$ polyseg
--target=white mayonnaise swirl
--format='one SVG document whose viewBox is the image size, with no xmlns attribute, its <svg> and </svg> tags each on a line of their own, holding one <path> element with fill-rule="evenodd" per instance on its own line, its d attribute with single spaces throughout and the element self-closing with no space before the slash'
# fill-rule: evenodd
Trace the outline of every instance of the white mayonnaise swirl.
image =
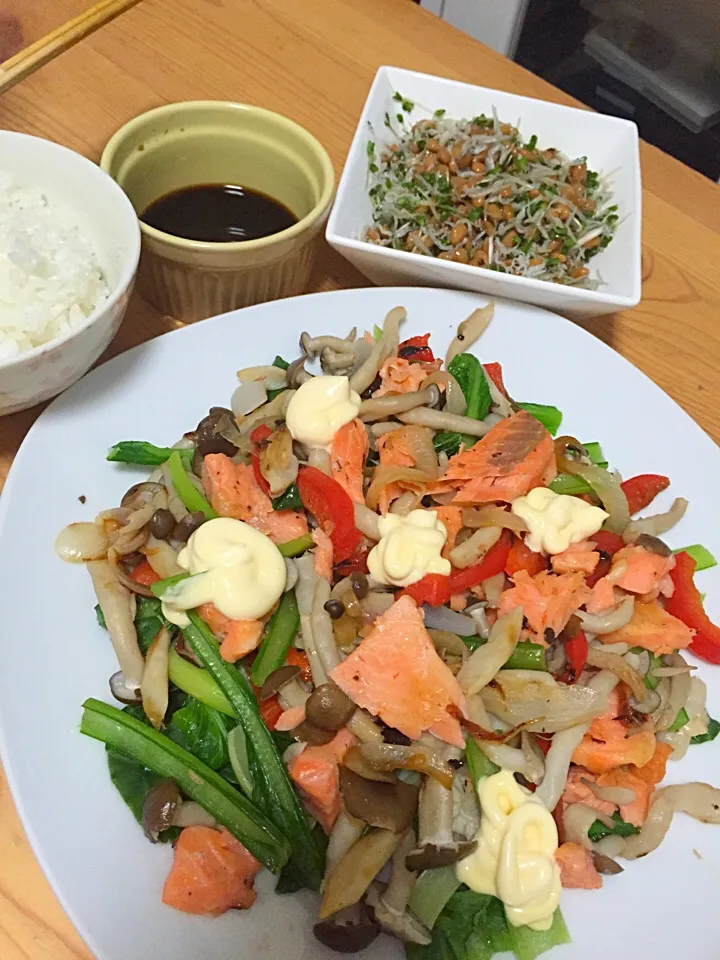
<svg viewBox="0 0 720 960">
<path fill-rule="evenodd" d="M 456 873 L 459 880 L 475 891 L 497 897 L 503 901 L 508 922 L 514 926 L 527 926 L 539 931 L 549 929 L 560 898 L 560 872 L 554 856 L 558 846 L 557 830 L 553 817 L 543 803 L 518 784 L 510 771 L 503 770 L 479 781 L 477 788 L 482 814 L 481 824 L 477 836 L 478 845 L 475 851 L 457 864 Z"/>
<path fill-rule="evenodd" d="M 526 495 L 518 498 L 512 502 L 511 511 L 525 521 L 529 529 L 524 541 L 530 549 L 538 552 L 542 551 L 551 555 L 562 553 L 573 543 L 577 543 L 597 532 L 608 517 L 607 512 L 574 496 L 560 495 L 546 487 L 536 487 Z"/>
<path fill-rule="evenodd" d="M 169 621 L 181 627 L 187 626 L 189 621 L 185 611 L 195 608 L 204 603 L 211 603 L 227 617 L 234 620 L 258 619 L 268 613 L 280 597 L 285 587 L 287 574 L 285 561 L 275 544 L 266 536 L 244 522 L 228 518 L 217 518 L 205 522 L 191 535 L 186 546 L 178 555 L 178 565 L 193 575 L 168 588 L 163 596 L 162 611 Z"/>
<path fill-rule="evenodd" d="M 301 385 L 290 400 L 286 413 L 286 424 L 293 438 L 309 447 L 319 447 L 328 449 L 336 432 L 344 425 L 356 417 L 361 405 L 361 399 L 357 392 L 351 390 L 348 376 L 316 376 Z"/>
<path fill-rule="evenodd" d="M 378 525 L 381 539 L 368 555 L 368 568 L 371 575 L 377 582 L 404 587 L 421 580 L 426 574 L 432 573 L 448 575 L 452 564 L 440 555 L 447 538 L 447 530 L 434 511 L 418 509 L 411 511 L 405 516 L 390 514 L 379 518 Z"/>
</svg>

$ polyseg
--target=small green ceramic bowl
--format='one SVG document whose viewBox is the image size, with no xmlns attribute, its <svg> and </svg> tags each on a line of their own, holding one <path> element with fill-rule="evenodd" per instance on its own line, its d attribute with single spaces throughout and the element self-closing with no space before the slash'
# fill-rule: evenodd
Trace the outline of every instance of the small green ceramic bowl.
<svg viewBox="0 0 720 960">
<path fill-rule="evenodd" d="M 158 309 L 184 321 L 193 321 L 259 302 L 300 294 L 306 290 L 315 248 L 330 209 L 334 188 L 334 170 L 326 150 L 308 131 L 286 117 L 252 105 L 220 101 L 198 101 L 169 104 L 138 116 L 114 133 L 102 154 L 100 166 L 123 188 L 139 216 L 154 201 L 171 192 L 193 185 L 216 183 L 237 184 L 269 195 L 288 207 L 299 220 L 289 228 L 269 236 L 241 242 L 218 243 L 190 240 L 171 235 L 140 222 L 143 245 L 138 281 L 141 292 Z"/>
</svg>

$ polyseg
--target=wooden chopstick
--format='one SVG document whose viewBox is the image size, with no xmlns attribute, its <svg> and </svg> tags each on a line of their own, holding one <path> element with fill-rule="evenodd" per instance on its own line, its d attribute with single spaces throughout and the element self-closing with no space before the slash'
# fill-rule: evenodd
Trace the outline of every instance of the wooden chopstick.
<svg viewBox="0 0 720 960">
<path fill-rule="evenodd" d="M 137 4 L 141 0 L 99 0 L 92 7 L 27 47 L 0 65 L 0 93 L 4 92 L 68 49 L 88 35 L 126 10 Z"/>
</svg>

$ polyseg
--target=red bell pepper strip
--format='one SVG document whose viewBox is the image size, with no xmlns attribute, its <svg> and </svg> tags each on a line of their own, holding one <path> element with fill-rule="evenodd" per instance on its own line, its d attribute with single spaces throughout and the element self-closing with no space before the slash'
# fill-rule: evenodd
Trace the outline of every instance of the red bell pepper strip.
<svg viewBox="0 0 720 960">
<path fill-rule="evenodd" d="M 601 530 L 589 537 L 589 539 L 596 544 L 596 548 L 612 557 L 621 549 L 626 546 L 621 536 L 605 530 Z"/>
<path fill-rule="evenodd" d="M 338 563 L 351 557 L 357 550 L 362 540 L 362 535 L 355 525 L 354 518 L 354 506 L 352 500 L 339 483 L 315 467 L 307 466 L 299 471 L 297 482 L 300 498 L 305 508 L 314 515 L 323 532 L 329 536 L 333 545 L 333 561 Z"/>
<path fill-rule="evenodd" d="M 545 757 L 548 753 L 552 744 L 552 735 L 546 736 L 538 735 L 535 739 L 537 745 Z"/>
<path fill-rule="evenodd" d="M 543 570 L 547 569 L 547 561 L 541 553 L 533 551 L 518 537 L 514 537 L 508 556 L 505 568 L 505 572 L 511 577 L 519 571 L 524 570 L 532 577 Z"/>
<path fill-rule="evenodd" d="M 589 645 L 585 634 L 581 629 L 572 637 L 566 641 L 564 645 L 571 678 L 563 682 L 574 683 L 582 672 L 586 664 L 587 660 Z"/>
<path fill-rule="evenodd" d="M 144 559 L 135 566 L 130 574 L 130 578 L 135 582 L 141 585 L 148 587 L 162 579 L 153 569 L 147 559 Z"/>
<path fill-rule="evenodd" d="M 265 724 L 269 730 L 274 730 L 278 720 L 284 711 L 279 702 L 277 694 L 267 700 L 259 702 L 259 712 Z"/>
<path fill-rule="evenodd" d="M 441 606 L 449 602 L 451 594 L 450 589 L 450 577 L 442 574 L 428 574 L 420 580 L 406 587 L 396 595 L 396 599 L 404 595 L 412 597 L 418 605 Z"/>
<path fill-rule="evenodd" d="M 501 537 L 488 551 L 481 561 L 469 567 L 451 574 L 449 578 L 450 594 L 461 593 L 504 571 L 507 563 L 511 544 L 511 538 L 508 530 L 503 530 Z"/>
<path fill-rule="evenodd" d="M 485 371 L 494 384 L 504 396 L 508 396 L 503 379 L 503 373 L 501 364 L 497 362 L 492 362 L 483 364 Z"/>
<path fill-rule="evenodd" d="M 260 424 L 251 432 L 250 437 L 251 442 L 255 444 L 259 444 L 267 440 L 272 435 L 273 431 L 267 424 Z"/>
<path fill-rule="evenodd" d="M 645 474 L 630 478 L 622 483 L 621 487 L 627 498 L 630 514 L 634 514 L 648 506 L 660 492 L 668 488 L 670 481 L 667 477 L 661 475 Z"/>
<path fill-rule="evenodd" d="M 251 461 L 254 477 L 256 482 L 263 492 L 269 496 L 270 488 L 269 484 L 262 473 L 258 454 L 254 452 L 251 455 Z"/>
<path fill-rule="evenodd" d="M 293 666 L 297 666 L 300 670 L 301 679 L 307 683 L 312 684 L 312 674 L 307 654 L 291 646 L 286 657 L 286 664 Z"/>
<path fill-rule="evenodd" d="M 337 577 L 345 577 L 350 575 L 355 572 L 368 573 L 367 560 L 369 549 L 359 549 L 351 556 L 345 560 L 334 565 L 334 572 Z"/>
<path fill-rule="evenodd" d="M 398 355 L 402 358 L 408 359 L 411 362 L 433 362 L 435 359 L 434 355 L 428 344 L 430 333 L 413 337 L 400 343 L 398 350 Z M 405 348 L 412 348 L 408 350 Z"/>
<path fill-rule="evenodd" d="M 696 632 L 689 649 L 698 657 L 711 663 L 720 664 L 720 628 L 711 621 L 705 612 L 700 594 L 693 580 L 696 562 L 686 551 L 675 555 L 676 564 L 670 574 L 674 587 L 673 595 L 666 600 L 665 607 L 668 613 L 676 617 Z"/>
</svg>

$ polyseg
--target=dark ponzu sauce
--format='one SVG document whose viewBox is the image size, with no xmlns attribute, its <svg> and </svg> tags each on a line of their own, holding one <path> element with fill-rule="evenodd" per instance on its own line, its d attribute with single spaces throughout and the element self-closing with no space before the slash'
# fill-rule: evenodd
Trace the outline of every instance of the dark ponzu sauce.
<svg viewBox="0 0 720 960">
<path fill-rule="evenodd" d="M 235 242 L 256 239 L 277 233 L 295 224 L 298 218 L 280 202 L 261 192 L 235 185 L 217 184 L 203 184 L 185 187 L 167 194 L 150 204 L 140 217 L 143 222 L 163 232 L 186 239 L 211 242 Z"/>
</svg>

